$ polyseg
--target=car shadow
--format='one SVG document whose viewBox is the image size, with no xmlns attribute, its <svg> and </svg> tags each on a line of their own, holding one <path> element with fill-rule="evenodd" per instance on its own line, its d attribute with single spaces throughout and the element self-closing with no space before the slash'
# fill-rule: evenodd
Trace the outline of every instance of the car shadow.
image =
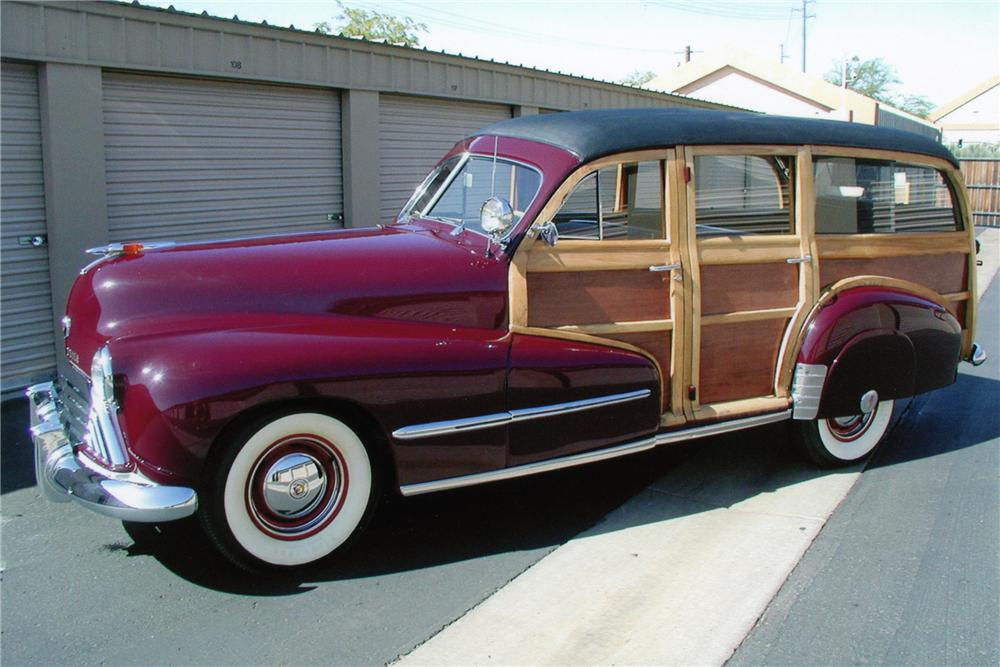
<svg viewBox="0 0 1000 667">
<path fill-rule="evenodd" d="M 668 505 L 662 514 L 642 512 L 635 515 L 637 523 L 647 524 L 736 504 L 755 496 L 834 473 L 816 469 L 795 451 L 788 430 L 795 426 L 788 422 L 662 448 L 629 457 L 531 477 L 409 498 L 389 497 L 358 541 L 347 552 L 309 567 L 279 573 L 253 574 L 238 570 L 217 553 L 195 518 L 164 524 L 124 524 L 131 543 L 125 540 L 103 547 L 131 558 L 152 558 L 179 577 L 204 588 L 258 597 L 304 594 L 323 582 L 376 577 L 517 551 L 552 550 L 583 531 L 602 532 L 602 518 L 649 487 L 692 501 Z M 962 373 L 954 386 L 899 404 L 890 436 L 868 465 L 872 467 L 895 465 L 988 443 L 1000 436 L 997 413 L 981 414 L 983 406 L 1000 404 L 1000 381 Z M 8 403 L 4 403 L 3 493 L 33 485 L 30 450 L 15 433 L 9 441 Z M 629 521 L 607 523 L 607 530 L 621 530 Z M 966 422 L 962 429 L 955 428 L 956 420 Z"/>
</svg>

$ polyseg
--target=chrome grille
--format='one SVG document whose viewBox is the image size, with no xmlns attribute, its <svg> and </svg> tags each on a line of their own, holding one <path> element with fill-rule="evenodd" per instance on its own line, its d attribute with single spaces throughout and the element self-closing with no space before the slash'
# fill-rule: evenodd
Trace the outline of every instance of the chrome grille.
<svg viewBox="0 0 1000 667">
<path fill-rule="evenodd" d="M 68 429 L 74 444 L 82 443 L 86 434 L 91 405 L 90 386 L 89 379 L 76 369 L 72 367 L 67 375 L 60 374 L 59 381 L 60 414 Z"/>
<path fill-rule="evenodd" d="M 104 464 L 114 467 L 121 466 L 129 462 L 124 449 L 123 439 L 115 410 L 105 402 L 94 403 L 91 393 L 91 384 L 88 378 L 73 367 L 67 375 L 60 375 L 60 414 L 69 431 L 74 444 L 82 444 L 91 455 Z"/>
</svg>

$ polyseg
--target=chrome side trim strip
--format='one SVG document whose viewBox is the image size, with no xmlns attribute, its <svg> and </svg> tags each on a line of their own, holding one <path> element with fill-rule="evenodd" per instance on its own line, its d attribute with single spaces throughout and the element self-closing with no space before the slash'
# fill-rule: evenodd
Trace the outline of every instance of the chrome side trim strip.
<svg viewBox="0 0 1000 667">
<path fill-rule="evenodd" d="M 599 450 L 492 471 L 400 486 L 400 490 L 403 496 L 411 496 L 515 478 L 619 457 L 651 449 L 660 445 L 677 443 L 786 420 L 792 416 L 792 409 L 780 412 L 756 416 L 663 434 Z"/>
<path fill-rule="evenodd" d="M 635 391 L 551 405 L 520 409 L 474 417 L 421 424 L 403 427 L 394 431 L 392 435 L 399 440 L 410 440 L 481 429 L 560 414 L 568 414 L 580 411 L 609 406 L 651 396 L 651 390 L 645 389 Z"/>
<path fill-rule="evenodd" d="M 513 422 L 528 420 L 560 414 L 567 414 L 599 407 L 604 407 L 649 397 L 652 392 L 647 389 L 599 397 L 539 407 L 510 410 L 510 414 Z"/>
<path fill-rule="evenodd" d="M 477 430 L 507 424 L 512 420 L 509 412 L 504 412 L 481 416 L 461 419 L 434 422 L 409 426 L 398 429 L 393 432 L 393 437 L 399 440 L 410 440 L 452 433 Z"/>
<path fill-rule="evenodd" d="M 792 386 L 791 394 L 793 402 L 793 419 L 800 420 L 811 420 L 816 418 L 818 411 L 821 396 L 828 370 L 825 365 L 817 365 L 800 363 L 796 365 Z"/>
</svg>

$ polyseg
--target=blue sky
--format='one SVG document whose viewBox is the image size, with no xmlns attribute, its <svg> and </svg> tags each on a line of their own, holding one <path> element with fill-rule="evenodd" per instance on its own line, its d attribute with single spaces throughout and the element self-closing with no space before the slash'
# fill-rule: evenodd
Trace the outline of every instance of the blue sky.
<svg viewBox="0 0 1000 667">
<path fill-rule="evenodd" d="M 347 5 L 409 17 L 428 25 L 428 32 L 421 35 L 421 43 L 430 49 L 483 57 L 605 80 L 618 80 L 635 70 L 665 72 L 676 66 L 686 45 L 703 52 L 733 46 L 778 60 L 783 43 L 788 65 L 800 69 L 802 48 L 801 0 L 775 0 L 767 2 L 652 0 L 641 2 L 520 1 L 506 2 L 383 0 L 362 0 Z M 821 76 L 841 54 L 856 55 L 863 59 L 881 57 L 895 67 L 901 80 L 898 92 L 925 96 L 939 106 L 1000 71 L 1000 3 L 995 0 L 940 0 L 936 2 L 877 0 L 856 1 L 818 0 L 809 6 L 807 72 Z M 147 4 L 224 16 L 308 29 L 341 13 L 335 2 L 289 2 L 146 0 Z"/>
</svg>

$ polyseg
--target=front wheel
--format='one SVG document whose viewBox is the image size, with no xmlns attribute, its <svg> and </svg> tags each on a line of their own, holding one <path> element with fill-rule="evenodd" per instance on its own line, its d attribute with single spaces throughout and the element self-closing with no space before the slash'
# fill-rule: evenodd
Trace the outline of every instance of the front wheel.
<svg viewBox="0 0 1000 667">
<path fill-rule="evenodd" d="M 819 466 L 829 468 L 848 465 L 861 460 L 873 451 L 884 439 L 888 432 L 893 410 L 894 400 L 885 400 L 878 403 L 872 412 L 849 416 L 796 422 L 798 433 L 798 439 L 804 453 Z"/>
<path fill-rule="evenodd" d="M 303 412 L 284 415 L 256 424 L 230 440 L 212 466 L 207 502 L 202 505 L 201 516 L 209 534 L 223 553 L 240 566 L 250 569 L 300 566 L 319 560 L 345 545 L 361 528 L 374 509 L 376 488 L 372 459 L 360 438 L 347 424 L 327 415 Z"/>
</svg>

